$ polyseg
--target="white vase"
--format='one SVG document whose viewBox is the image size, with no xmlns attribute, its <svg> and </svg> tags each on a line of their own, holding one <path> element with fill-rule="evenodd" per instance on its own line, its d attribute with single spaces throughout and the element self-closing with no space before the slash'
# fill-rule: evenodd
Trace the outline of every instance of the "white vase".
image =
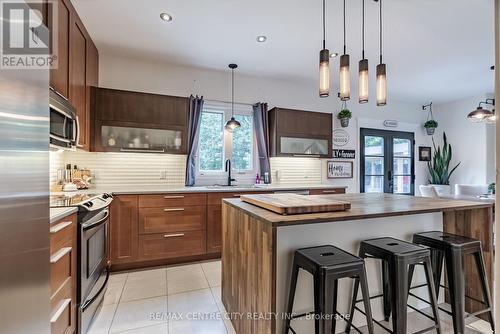
<svg viewBox="0 0 500 334">
<path fill-rule="evenodd" d="M 442 196 L 451 195 L 451 186 L 449 185 L 445 185 L 431 184 L 436 190 L 439 196 Z"/>
</svg>

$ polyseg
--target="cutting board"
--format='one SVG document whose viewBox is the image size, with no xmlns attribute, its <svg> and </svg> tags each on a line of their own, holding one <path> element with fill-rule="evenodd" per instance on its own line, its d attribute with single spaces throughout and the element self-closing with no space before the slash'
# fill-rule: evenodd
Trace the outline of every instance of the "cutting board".
<svg viewBox="0 0 500 334">
<path fill-rule="evenodd" d="M 274 212 L 279 214 L 286 215 L 301 214 L 325 212 L 342 211 L 350 209 L 351 203 L 349 202 L 333 199 L 331 195 L 302 195 L 290 193 L 285 193 L 281 194 L 265 194 L 243 195 L 239 198 L 243 201 Z"/>
</svg>

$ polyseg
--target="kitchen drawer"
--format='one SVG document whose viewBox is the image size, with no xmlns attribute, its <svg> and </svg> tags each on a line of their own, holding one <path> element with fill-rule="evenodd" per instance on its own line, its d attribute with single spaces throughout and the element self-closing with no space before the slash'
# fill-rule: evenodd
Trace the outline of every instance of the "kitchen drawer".
<svg viewBox="0 0 500 334">
<path fill-rule="evenodd" d="M 336 194 L 342 194 L 346 193 L 345 188 L 329 188 L 327 189 L 313 189 L 309 190 L 309 194 L 312 195 L 317 195 Z"/>
<path fill-rule="evenodd" d="M 50 279 L 51 295 L 54 295 L 57 291 L 61 289 L 68 279 L 70 279 L 72 275 L 73 261 L 74 256 L 72 255 L 73 249 L 72 247 L 62 247 L 56 252 L 51 254 L 50 261 L 51 274 Z"/>
<path fill-rule="evenodd" d="M 237 198 L 241 196 L 241 195 L 250 194 L 258 194 L 273 193 L 270 191 L 252 191 L 250 192 L 228 192 L 214 193 L 210 193 L 208 194 L 207 203 L 209 205 L 222 205 L 222 199 L 231 198 Z"/>
<path fill-rule="evenodd" d="M 73 324 L 75 317 L 76 308 L 74 302 L 72 298 L 71 281 L 67 279 L 67 281 L 63 286 L 57 293 L 56 295 L 51 298 L 51 312 L 50 316 L 51 328 L 51 334 L 56 334 L 71 333 L 73 328 Z"/>
<path fill-rule="evenodd" d="M 144 234 L 166 232 L 186 231 L 197 230 L 204 230 L 206 226 L 206 206 L 180 206 L 178 207 L 140 208 L 139 210 L 139 233 Z"/>
<path fill-rule="evenodd" d="M 206 205 L 206 194 L 204 193 L 189 194 L 183 193 L 178 194 L 174 194 L 152 195 L 139 195 L 139 208 L 158 207 L 178 207 L 191 206 Z"/>
<path fill-rule="evenodd" d="M 50 225 L 50 253 L 53 254 L 55 253 L 63 247 L 70 241 L 76 238 L 76 222 L 77 218 L 76 214 L 72 214 Z"/>
<path fill-rule="evenodd" d="M 204 229 L 199 231 L 188 231 L 172 233 L 166 233 L 146 235 L 139 235 L 139 253 L 141 258 L 146 259 L 162 259 L 186 256 L 200 255 L 206 253 L 206 237 Z"/>
</svg>

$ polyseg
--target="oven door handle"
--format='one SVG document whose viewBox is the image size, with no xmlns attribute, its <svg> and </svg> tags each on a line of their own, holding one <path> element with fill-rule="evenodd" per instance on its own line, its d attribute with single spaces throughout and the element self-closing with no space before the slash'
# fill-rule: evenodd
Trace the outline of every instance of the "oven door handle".
<svg viewBox="0 0 500 334">
<path fill-rule="evenodd" d="M 102 286 L 96 294 L 90 299 L 84 302 L 81 308 L 82 308 L 82 311 L 86 311 L 84 310 L 91 305 L 101 294 L 106 287 L 109 279 L 110 273 L 110 269 L 109 265 L 107 266 L 106 267 L 106 277 L 104 282 Z"/>
<path fill-rule="evenodd" d="M 83 231 L 86 231 L 91 229 L 96 228 L 104 224 L 109 217 L 109 211 L 106 211 L 106 215 L 101 219 L 96 222 L 89 225 L 83 225 Z"/>
</svg>

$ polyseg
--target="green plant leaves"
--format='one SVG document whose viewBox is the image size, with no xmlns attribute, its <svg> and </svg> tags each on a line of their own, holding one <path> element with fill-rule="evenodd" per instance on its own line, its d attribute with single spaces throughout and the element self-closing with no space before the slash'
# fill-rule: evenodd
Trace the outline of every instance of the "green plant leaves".
<svg viewBox="0 0 500 334">
<path fill-rule="evenodd" d="M 437 146 L 436 145 L 433 138 L 434 153 L 432 160 L 428 162 L 428 168 L 430 176 L 429 183 L 434 184 L 445 185 L 449 185 L 450 177 L 460 164 L 460 162 L 450 170 L 450 165 L 452 158 L 452 148 L 448 141 L 445 133 L 443 133 L 443 147 Z"/>
</svg>

